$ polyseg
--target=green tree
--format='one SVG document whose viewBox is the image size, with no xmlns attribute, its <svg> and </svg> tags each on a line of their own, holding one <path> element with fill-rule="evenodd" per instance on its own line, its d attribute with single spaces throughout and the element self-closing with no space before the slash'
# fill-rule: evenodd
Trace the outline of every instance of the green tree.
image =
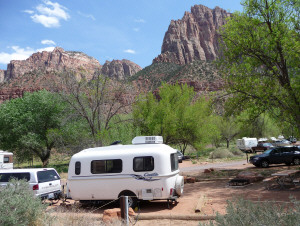
<svg viewBox="0 0 300 226">
<path fill-rule="evenodd" d="M 238 135 L 240 131 L 239 124 L 236 119 L 232 116 L 228 117 L 223 117 L 221 121 L 220 128 L 222 138 L 226 141 L 227 147 L 228 149 L 229 147 L 230 141 L 231 141 Z"/>
<path fill-rule="evenodd" d="M 25 93 L 23 97 L 10 100 L 0 105 L 0 148 L 2 149 L 11 151 L 17 154 L 17 156 L 28 155 L 34 155 L 39 157 L 44 167 L 47 165 L 50 157 L 51 151 L 54 147 L 55 143 L 48 135 L 50 130 L 55 129 L 60 129 L 62 126 L 62 119 L 64 112 L 65 106 L 61 101 L 58 95 L 53 94 L 47 91 L 43 90 L 32 93 Z"/>
<path fill-rule="evenodd" d="M 282 121 L 286 121 L 295 126 L 300 133 L 300 69 L 299 65 L 300 47 L 299 22 L 299 0 L 243 0 L 244 11 L 242 13 L 236 12 L 229 18 L 227 24 L 223 26 L 220 32 L 222 40 L 221 51 L 223 54 L 219 61 L 219 68 L 225 77 L 227 84 L 227 89 L 231 97 L 228 102 L 227 109 L 229 113 L 236 112 L 238 113 L 245 109 L 250 109 L 252 116 L 257 116 L 264 112 L 268 112 L 274 117 Z"/>
<path fill-rule="evenodd" d="M 141 131 L 142 135 L 159 135 L 163 136 L 165 144 L 170 144 L 179 145 L 184 155 L 185 150 L 188 145 L 198 148 L 202 146 L 210 141 L 210 133 L 212 129 L 210 102 L 202 98 L 196 98 L 196 94 L 190 86 L 184 85 L 171 85 L 164 83 L 159 90 L 159 97 L 157 98 L 151 93 L 149 93 L 145 96 L 140 96 L 133 108 L 133 113 L 134 123 Z"/>
</svg>

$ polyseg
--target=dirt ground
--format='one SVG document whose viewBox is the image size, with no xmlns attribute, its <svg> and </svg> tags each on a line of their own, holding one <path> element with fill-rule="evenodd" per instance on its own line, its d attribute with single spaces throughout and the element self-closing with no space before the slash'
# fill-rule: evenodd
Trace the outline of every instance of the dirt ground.
<svg viewBox="0 0 300 226">
<path fill-rule="evenodd" d="M 239 166 L 220 171 L 218 177 L 214 177 L 220 169 L 215 169 L 214 175 L 204 174 L 203 171 L 197 171 L 185 173 L 185 175 L 189 175 L 197 177 L 198 182 L 187 184 L 185 184 L 184 191 L 184 195 L 178 199 L 178 203 L 171 205 L 169 210 L 166 201 L 144 201 L 140 203 L 140 209 L 139 214 L 144 215 L 150 214 L 163 215 L 215 215 L 217 211 L 223 215 L 226 211 L 227 200 L 231 200 L 235 198 L 240 197 L 257 202 L 264 201 L 289 202 L 291 196 L 297 198 L 295 199 L 300 200 L 300 187 L 281 190 L 279 188 L 270 190 L 266 189 L 265 183 L 261 181 L 247 185 L 243 187 L 229 187 L 227 182 L 239 172 L 243 170 L 260 172 L 261 171 L 264 176 L 266 173 L 265 169 L 257 168 L 250 164 L 243 164 Z M 149 225 L 198 225 L 199 221 L 162 220 L 161 220 L 140 220 L 135 225 L 145 226 Z M 290 166 L 280 165 L 278 166 L 272 166 L 268 169 L 270 173 L 290 168 L 291 169 L 299 169 L 299 166 Z M 199 199 L 203 194 L 205 197 L 205 204 L 200 213 L 194 213 Z M 103 209 L 92 210 L 86 209 L 80 209 L 85 212 L 96 214 L 100 217 L 102 216 Z M 191 161 L 187 160 L 180 164 L 180 168 L 195 166 Z"/>
</svg>

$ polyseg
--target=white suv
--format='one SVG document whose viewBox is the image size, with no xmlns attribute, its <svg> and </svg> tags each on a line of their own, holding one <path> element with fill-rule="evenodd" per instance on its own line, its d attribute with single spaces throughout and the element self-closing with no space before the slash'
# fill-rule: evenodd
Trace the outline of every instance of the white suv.
<svg viewBox="0 0 300 226">
<path fill-rule="evenodd" d="M 19 180 L 23 179 L 29 182 L 30 187 L 33 191 L 34 195 L 43 199 L 48 199 L 52 200 L 61 198 L 62 193 L 60 177 L 54 168 L 36 168 L 34 169 L 18 169 L 4 170 L 0 170 L 0 186 L 6 186 L 10 180 L 14 178 Z"/>
</svg>

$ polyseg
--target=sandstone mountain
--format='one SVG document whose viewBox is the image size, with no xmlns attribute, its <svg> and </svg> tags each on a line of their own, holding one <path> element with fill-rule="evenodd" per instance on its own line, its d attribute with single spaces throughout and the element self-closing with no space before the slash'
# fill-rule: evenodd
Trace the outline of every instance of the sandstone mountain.
<svg viewBox="0 0 300 226">
<path fill-rule="evenodd" d="M 25 60 L 12 60 L 7 66 L 7 70 L 0 70 L 0 103 L 3 101 L 8 99 L 22 96 L 24 92 L 28 91 L 31 92 L 43 89 L 53 90 L 53 86 L 55 80 L 57 82 L 59 74 L 68 71 L 83 72 L 87 79 L 92 79 L 95 72 L 99 71 L 104 75 L 118 80 L 122 80 L 126 79 L 142 69 L 140 66 L 128 60 L 114 60 L 111 62 L 107 61 L 103 66 L 95 59 L 81 52 L 71 51 L 66 51 L 59 47 L 57 47 L 51 52 L 44 51 L 35 53 Z"/>
<path fill-rule="evenodd" d="M 214 9 L 210 9 L 202 5 L 196 5 L 191 8 L 191 12 L 186 12 L 181 20 L 172 20 L 167 31 L 166 31 L 162 45 L 162 50 L 160 55 L 154 59 L 152 65 L 148 66 L 131 78 L 139 87 L 149 87 L 148 89 L 153 90 L 160 86 L 162 81 L 173 83 L 177 82 L 182 83 L 187 83 L 194 87 L 194 90 L 198 92 L 215 91 L 223 89 L 224 82 L 217 72 L 216 66 L 213 61 L 219 56 L 219 50 L 218 35 L 217 30 L 226 23 L 226 19 L 230 14 L 218 7 Z"/>
<path fill-rule="evenodd" d="M 126 79 L 132 76 L 142 69 L 140 66 L 128 60 L 122 59 L 124 60 L 120 60 L 106 61 L 101 70 L 102 74 L 107 76 L 111 78 L 116 78 L 114 79 L 122 80 Z"/>
<path fill-rule="evenodd" d="M 226 23 L 226 19 L 230 14 L 218 7 L 214 9 L 210 9 L 202 5 L 196 5 L 191 8 L 191 12 L 186 12 L 181 20 L 172 20 L 166 33 L 165 34 L 161 50 L 161 54 L 153 60 L 153 63 L 162 62 L 169 62 L 183 65 L 188 64 L 196 60 L 201 60 L 205 61 L 214 60 L 217 58 L 219 51 L 218 37 L 217 30 Z"/>
<path fill-rule="evenodd" d="M 51 52 L 44 51 L 35 53 L 25 60 L 13 60 L 9 63 L 7 67 L 7 71 L 5 72 L 4 81 L 8 81 L 12 79 L 34 71 L 46 72 L 50 72 L 52 71 L 57 72 L 61 72 L 68 69 L 77 70 L 84 70 L 92 75 L 95 71 L 101 69 L 100 63 L 95 59 L 85 54 L 80 52 L 70 51 L 64 51 L 61 47 L 57 47 Z"/>
</svg>

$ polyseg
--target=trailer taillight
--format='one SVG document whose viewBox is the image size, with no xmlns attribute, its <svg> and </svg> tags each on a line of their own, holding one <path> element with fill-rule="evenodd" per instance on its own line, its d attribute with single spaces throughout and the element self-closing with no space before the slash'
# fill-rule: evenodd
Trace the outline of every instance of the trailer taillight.
<svg viewBox="0 0 300 226">
<path fill-rule="evenodd" d="M 39 185 L 37 184 L 32 186 L 34 187 L 31 189 L 35 190 L 39 190 Z"/>
<path fill-rule="evenodd" d="M 173 188 L 171 188 L 170 191 L 170 196 L 174 195 L 173 194 Z"/>
</svg>

